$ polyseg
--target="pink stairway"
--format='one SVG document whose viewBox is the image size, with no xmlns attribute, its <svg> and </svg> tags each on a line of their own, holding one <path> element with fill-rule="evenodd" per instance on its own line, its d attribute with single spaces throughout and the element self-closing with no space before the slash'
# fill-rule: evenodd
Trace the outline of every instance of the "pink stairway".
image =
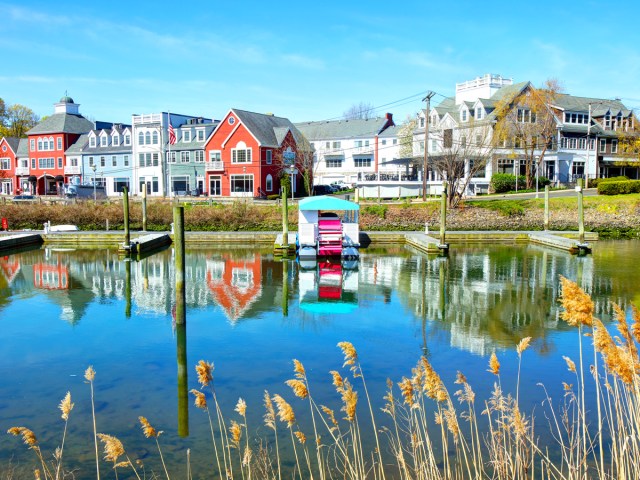
<svg viewBox="0 0 640 480">
<path fill-rule="evenodd" d="M 321 218 L 318 222 L 318 256 L 340 256 L 342 252 L 342 224 L 340 218 Z"/>
</svg>

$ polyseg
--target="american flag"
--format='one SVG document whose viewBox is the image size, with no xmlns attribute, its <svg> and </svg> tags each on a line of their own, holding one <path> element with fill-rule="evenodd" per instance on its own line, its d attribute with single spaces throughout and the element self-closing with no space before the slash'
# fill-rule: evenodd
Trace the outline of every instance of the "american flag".
<svg viewBox="0 0 640 480">
<path fill-rule="evenodd" d="M 169 144 L 172 145 L 176 143 L 177 139 L 176 140 L 176 135 L 173 127 L 170 123 L 168 129 L 169 140 Z"/>
</svg>

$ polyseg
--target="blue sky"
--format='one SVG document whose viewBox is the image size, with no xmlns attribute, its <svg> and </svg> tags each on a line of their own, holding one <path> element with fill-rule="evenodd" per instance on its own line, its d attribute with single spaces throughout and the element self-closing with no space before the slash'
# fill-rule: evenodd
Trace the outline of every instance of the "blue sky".
<svg viewBox="0 0 640 480">
<path fill-rule="evenodd" d="M 173 112 L 219 118 L 233 107 L 259 112 L 270 112 L 297 121 L 335 119 L 353 104 L 363 101 L 379 107 L 378 115 L 390 110 L 398 121 L 422 108 L 421 98 L 428 89 L 437 92 L 434 102 L 454 93 L 455 84 L 489 72 L 540 85 L 546 78 L 557 77 L 570 94 L 608 98 L 621 97 L 628 107 L 640 107 L 640 34 L 634 24 L 640 13 L 640 3 L 634 0 L 601 2 L 560 0 L 528 2 L 432 1 L 328 1 L 318 2 L 244 1 L 230 2 L 75 2 L 61 1 L 0 3 L 0 51 L 2 55 L 0 94 L 7 104 L 22 103 L 41 115 L 52 114 L 53 104 L 67 91 L 81 107 L 81 113 L 92 119 L 130 123 L 131 113 Z"/>
</svg>

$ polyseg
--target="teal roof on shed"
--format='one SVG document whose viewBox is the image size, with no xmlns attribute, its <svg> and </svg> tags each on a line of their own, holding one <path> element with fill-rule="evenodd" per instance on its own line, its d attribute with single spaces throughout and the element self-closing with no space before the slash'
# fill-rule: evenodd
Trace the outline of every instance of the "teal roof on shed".
<svg viewBox="0 0 640 480">
<path fill-rule="evenodd" d="M 299 210 L 359 210 L 360 208 L 359 204 L 338 198 L 329 196 L 316 196 L 310 197 L 304 199 L 299 202 Z"/>
</svg>

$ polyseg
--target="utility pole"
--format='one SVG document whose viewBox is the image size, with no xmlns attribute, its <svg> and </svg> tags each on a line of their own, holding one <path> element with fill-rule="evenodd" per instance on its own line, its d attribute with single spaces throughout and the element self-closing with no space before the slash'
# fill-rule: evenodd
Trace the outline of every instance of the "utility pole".
<svg viewBox="0 0 640 480">
<path fill-rule="evenodd" d="M 431 98 L 435 95 L 435 92 L 429 91 L 423 101 L 426 101 L 425 123 L 424 142 L 424 149 L 423 172 L 423 186 L 422 191 L 423 195 L 423 201 L 426 202 L 427 194 L 427 184 L 428 162 L 428 142 L 429 126 L 430 106 L 430 102 Z"/>
</svg>

